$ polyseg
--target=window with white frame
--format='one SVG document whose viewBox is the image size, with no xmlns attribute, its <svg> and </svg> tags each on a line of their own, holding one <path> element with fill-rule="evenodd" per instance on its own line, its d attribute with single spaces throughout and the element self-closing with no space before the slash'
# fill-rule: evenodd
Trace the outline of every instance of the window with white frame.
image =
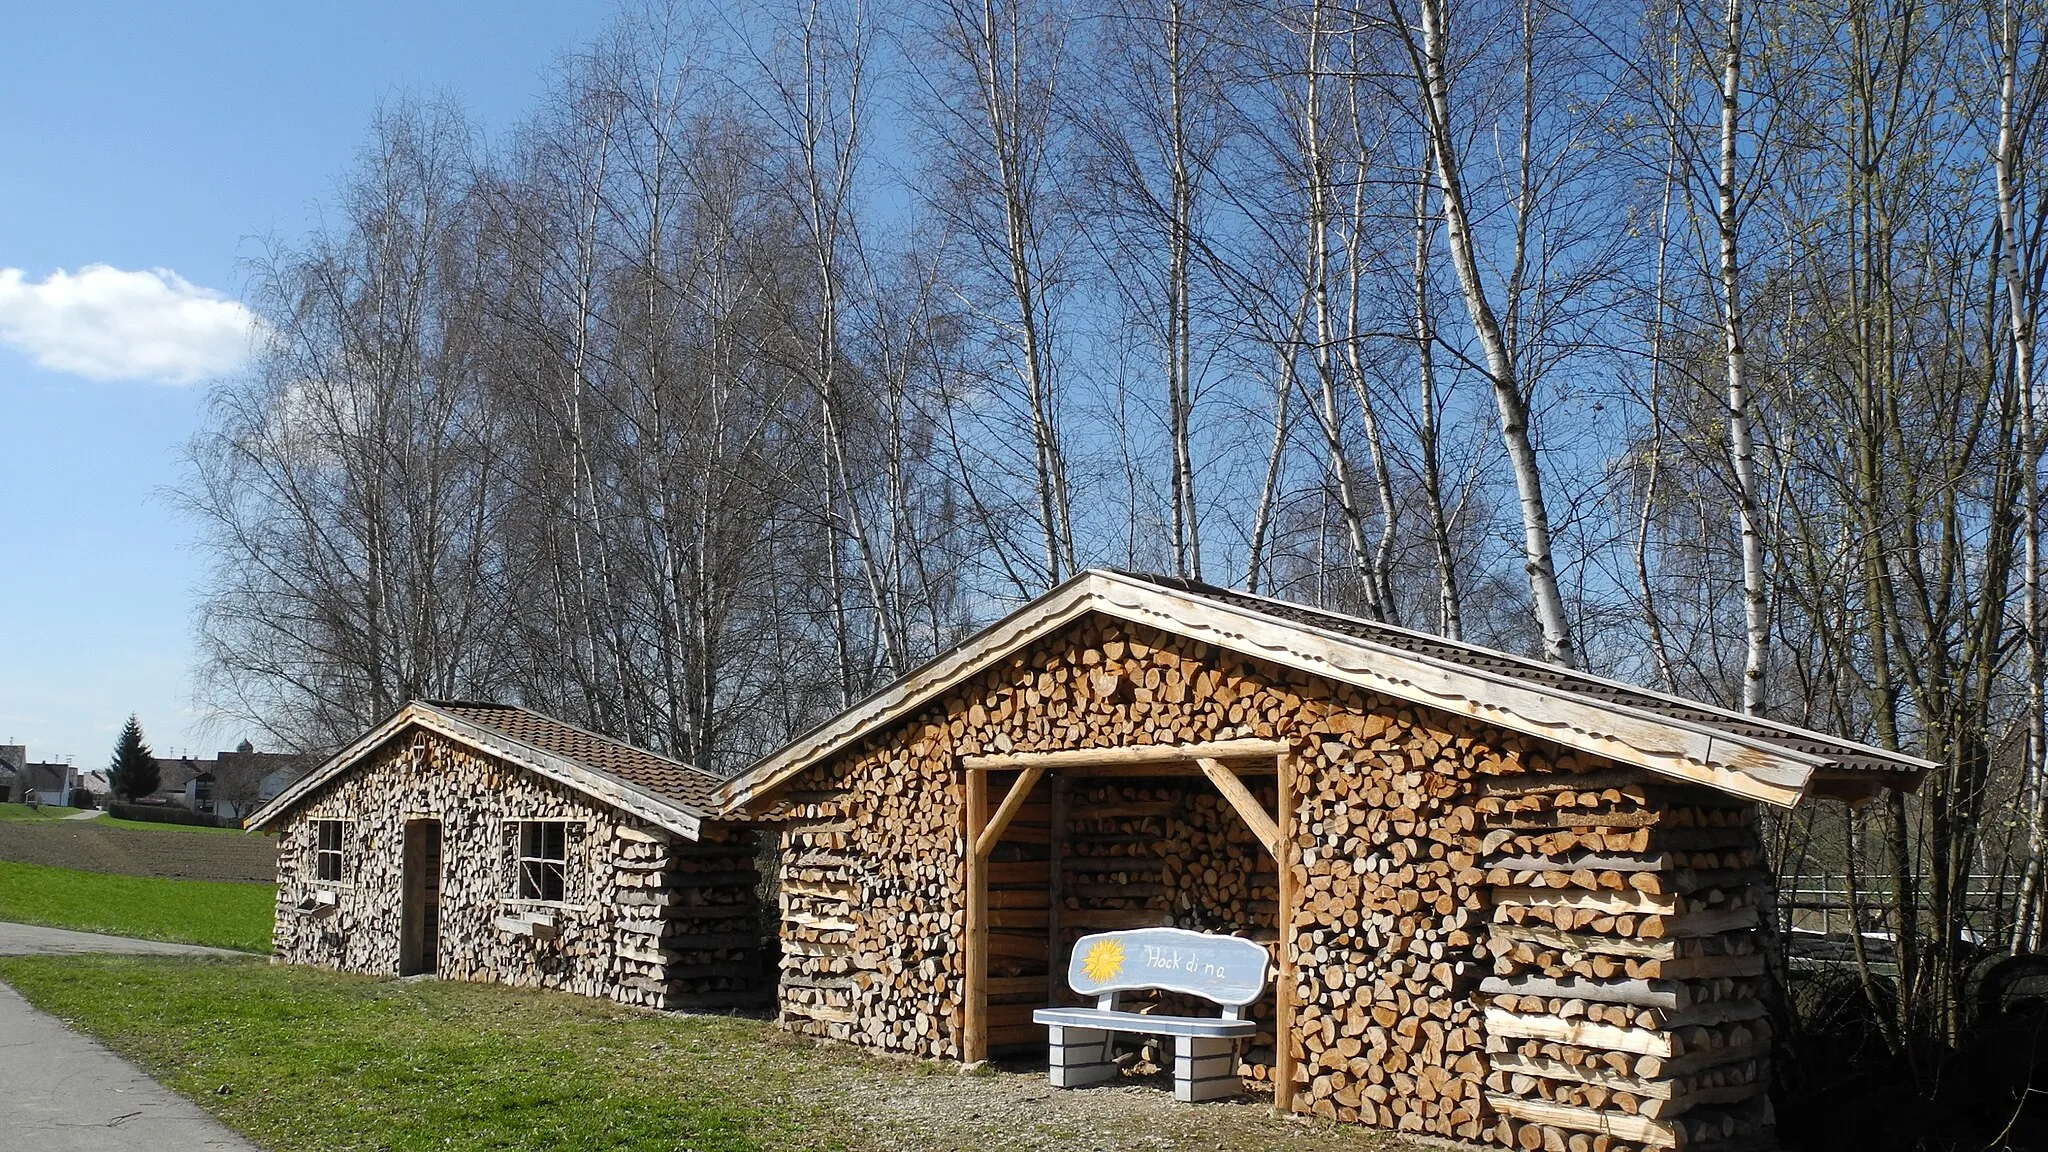
<svg viewBox="0 0 2048 1152">
<path fill-rule="evenodd" d="M 316 820 L 315 878 L 320 881 L 338 883 L 346 881 L 347 833 L 351 822 L 343 820 Z"/>
<path fill-rule="evenodd" d="M 557 820 L 526 820 L 517 822 L 516 847 L 516 897 L 523 900 L 562 902 L 567 899 L 567 847 L 569 822 Z"/>
</svg>

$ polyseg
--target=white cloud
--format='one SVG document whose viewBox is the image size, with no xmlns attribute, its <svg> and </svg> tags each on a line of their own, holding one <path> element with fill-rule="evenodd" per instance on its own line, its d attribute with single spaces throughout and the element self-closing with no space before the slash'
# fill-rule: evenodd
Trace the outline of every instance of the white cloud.
<svg viewBox="0 0 2048 1152">
<path fill-rule="evenodd" d="M 74 274 L 58 269 L 39 282 L 28 280 L 19 268 L 0 268 L 0 341 L 25 353 L 40 367 L 96 379 L 130 379 L 185 384 L 234 371 L 248 358 L 257 321 L 245 306 L 223 294 L 193 284 L 168 269 L 125 271 L 103 264 L 91 264 Z"/>
</svg>

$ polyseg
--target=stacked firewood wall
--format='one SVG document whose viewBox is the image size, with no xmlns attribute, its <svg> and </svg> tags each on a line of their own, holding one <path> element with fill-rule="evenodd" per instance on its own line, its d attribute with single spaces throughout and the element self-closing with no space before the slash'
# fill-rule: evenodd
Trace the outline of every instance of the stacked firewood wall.
<svg viewBox="0 0 2048 1152">
<path fill-rule="evenodd" d="M 1538 885 L 1492 878 L 1482 859 L 1510 851 L 1569 858 L 1575 848 L 1536 828 L 1515 844 L 1486 842 L 1498 829 L 1490 781 L 1601 768 L 1544 742 L 1124 622 L 1091 617 L 955 687 L 917 714 L 799 777 L 767 818 L 782 823 L 783 1018 L 793 1029 L 922 1057 L 958 1057 L 962 1014 L 965 865 L 962 755 L 1280 737 L 1290 745 L 1295 906 L 1287 947 L 1294 981 L 1295 1107 L 1325 1117 L 1459 1140 L 1615 1152 L 1644 1142 L 1498 1112 L 1493 1101 L 1530 1100 L 1635 1122 L 1642 1109 L 1586 1080 L 1546 1096 L 1524 1068 L 1492 1088 L 1482 982 L 1493 968 L 1495 892 Z M 1269 939 L 1277 933 L 1277 873 L 1262 849 L 1203 779 L 1072 777 L 1035 797 L 990 864 L 990 1042 L 1021 1043 L 1014 1022 L 1030 1004 L 1062 999 L 1067 954 L 1077 935 L 1103 928 L 1163 923 Z M 1700 1018 L 1700 1005 L 1744 990 L 1690 977 L 1667 1034 L 1690 1055 L 1709 1029 L 1730 1052 L 1741 1052 L 1742 1025 Z M 1572 908 L 1565 929 L 1525 913 L 1502 927 L 1661 942 L 1653 919 L 1581 924 Z M 1631 1065 L 1631 1076 L 1681 1080 L 1685 1095 L 1737 1082 L 1730 1068 L 1672 1054 L 1668 1073 Z M 1711 880 L 1670 894 L 1713 916 L 1746 898 Z M 1723 835 L 1724 826 L 1672 815 L 1672 828 L 1620 824 L 1616 835 L 1673 834 L 1680 818 L 1700 821 L 1678 838 L 1688 844 Z M 1266 1031 L 1243 1054 L 1247 1076 L 1270 1077 L 1275 1039 Z M 1747 863 L 1701 868 L 1689 859 L 1669 870 L 1674 886 Z M 1702 939 L 1675 949 L 1688 961 L 1740 944 Z M 1535 1003 L 1491 1001 L 1494 1013 L 1529 1014 Z M 1266 804 L 1274 802 L 1271 776 L 1248 778 Z M 1041 865 L 1035 828 L 1056 829 Z M 1557 953 L 1552 967 L 1605 963 Z M 1593 951 L 1622 965 L 1653 959 Z M 989 787 L 998 796 L 1012 777 L 997 772 Z M 1679 851 L 1663 842 L 1632 851 Z"/>
<path fill-rule="evenodd" d="M 1754 808 L 1705 789 L 1661 786 L 1635 774 L 1609 770 L 1570 775 L 1504 777 L 1484 782 L 1478 804 L 1485 830 L 1479 846 L 1495 904 L 1488 932 L 1493 974 L 1481 984 L 1488 1048 L 1487 1100 L 1498 1115 L 1495 1138 L 1514 1147 L 1572 1152 L 1626 1152 L 1638 1148 L 1769 1148 L 1772 1124 L 1768 1100 L 1770 1038 L 1758 930 L 1766 877 L 1759 867 Z"/>
<path fill-rule="evenodd" d="M 614 830 L 618 946 L 614 954 L 613 995 L 624 1002 L 667 1010 L 694 1010 L 756 1005 L 769 999 L 771 984 L 763 961 L 755 892 L 759 879 L 753 834 L 707 824 L 697 842 L 621 824 Z"/>
<path fill-rule="evenodd" d="M 425 817 L 439 820 L 442 838 L 438 941 L 432 969 L 445 978 L 546 987 L 657 1008 L 734 1006 L 765 1001 L 771 987 L 762 970 L 751 836 L 706 825 L 702 844 L 642 823 L 553 782 L 438 735 L 421 732 L 394 742 L 307 803 L 280 832 L 274 953 L 281 961 L 383 975 L 399 971 L 402 930 L 405 824 Z M 565 901 L 547 906 L 517 900 L 509 820 L 560 820 L 568 822 Z M 315 855 L 319 820 L 343 820 L 344 876 L 338 883 L 318 880 Z M 543 928 L 520 922 L 534 913 L 547 917 Z"/>
<path fill-rule="evenodd" d="M 779 983 L 779 1010 L 782 1023 L 796 1032 L 844 1040 L 854 1039 L 855 998 L 869 986 L 863 976 L 877 968 L 877 958 L 856 956 L 854 906 L 860 898 L 861 863 L 851 850 L 852 826 L 845 818 L 843 792 L 796 792 L 786 798 L 782 806 L 779 901 L 782 970 Z"/>
<path fill-rule="evenodd" d="M 1296 765 L 1295 867 L 1300 902 L 1293 927 L 1298 1017 L 1293 1038 L 1303 1090 L 1296 1103 L 1326 1117 L 1466 1141 L 1482 1139 L 1492 1128 L 1481 1089 L 1486 1067 L 1478 1011 L 1468 995 L 1471 964 L 1481 948 L 1486 891 L 1468 836 L 1477 823 L 1467 781 L 1480 770 L 1544 770 L 1543 752 L 1512 736 L 1345 688 L 1304 711 L 1314 717 L 1313 733 Z"/>
</svg>

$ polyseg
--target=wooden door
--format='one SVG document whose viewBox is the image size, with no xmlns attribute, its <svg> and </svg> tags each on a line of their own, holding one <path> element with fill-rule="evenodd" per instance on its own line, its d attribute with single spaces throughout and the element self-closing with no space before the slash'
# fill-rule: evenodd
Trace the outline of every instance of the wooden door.
<svg viewBox="0 0 2048 1152">
<path fill-rule="evenodd" d="M 436 972 L 437 968 L 440 910 L 442 830 L 440 821 L 431 819 L 408 820 L 404 828 L 404 846 L 400 975 L 410 975 Z"/>
</svg>

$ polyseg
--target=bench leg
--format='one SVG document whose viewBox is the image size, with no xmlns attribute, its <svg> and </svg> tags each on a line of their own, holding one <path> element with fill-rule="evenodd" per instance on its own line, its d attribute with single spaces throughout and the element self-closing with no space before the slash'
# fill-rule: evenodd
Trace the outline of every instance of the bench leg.
<svg viewBox="0 0 2048 1152">
<path fill-rule="evenodd" d="M 1052 1086 L 1059 1088 L 1075 1088 L 1108 1082 L 1119 1075 L 1120 1069 L 1109 1059 L 1109 1031 L 1055 1025 L 1048 1028 L 1049 1037 L 1048 1074 Z"/>
<path fill-rule="evenodd" d="M 1226 1098 L 1240 1094 L 1242 1087 L 1236 1072 L 1235 1045 L 1231 1039 L 1181 1036 L 1175 1038 L 1174 1079 L 1175 1099 L 1185 1102 L 1201 1102 Z"/>
</svg>

